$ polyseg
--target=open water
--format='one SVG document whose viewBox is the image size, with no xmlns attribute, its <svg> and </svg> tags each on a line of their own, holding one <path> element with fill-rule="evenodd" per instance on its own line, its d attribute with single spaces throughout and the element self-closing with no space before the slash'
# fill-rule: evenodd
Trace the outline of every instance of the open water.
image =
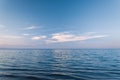
<svg viewBox="0 0 120 80">
<path fill-rule="evenodd" d="M 0 80 L 120 80 L 120 49 L 0 49 Z"/>
</svg>

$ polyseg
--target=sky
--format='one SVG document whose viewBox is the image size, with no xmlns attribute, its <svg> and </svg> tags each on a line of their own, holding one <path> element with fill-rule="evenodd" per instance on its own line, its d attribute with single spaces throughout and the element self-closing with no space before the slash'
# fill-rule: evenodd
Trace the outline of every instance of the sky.
<svg viewBox="0 0 120 80">
<path fill-rule="evenodd" d="M 120 19 L 120 0 L 0 0 L 0 48 L 120 48 Z"/>
</svg>

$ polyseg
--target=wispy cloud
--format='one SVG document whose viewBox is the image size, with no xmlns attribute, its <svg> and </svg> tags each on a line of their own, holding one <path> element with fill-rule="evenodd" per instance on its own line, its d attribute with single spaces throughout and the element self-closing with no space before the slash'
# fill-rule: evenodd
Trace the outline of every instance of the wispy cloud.
<svg viewBox="0 0 120 80">
<path fill-rule="evenodd" d="M 16 44 L 21 44 L 25 41 L 23 41 L 23 37 L 22 36 L 12 35 L 0 35 L 0 45 L 14 45 L 12 44 L 18 45 Z"/>
<path fill-rule="evenodd" d="M 73 34 L 67 33 L 56 33 L 51 35 L 53 36 L 48 40 L 47 39 L 47 43 L 52 43 L 63 42 L 76 41 L 81 41 L 91 39 L 102 38 L 107 36 L 105 35 L 87 35 L 81 36 Z"/>
<path fill-rule="evenodd" d="M 28 36 L 31 34 L 25 33 L 21 35 Z"/>
<path fill-rule="evenodd" d="M 13 35 L 4 35 L 0 37 L 2 38 L 13 39 L 19 39 L 24 37 Z"/>
<path fill-rule="evenodd" d="M 38 40 L 46 38 L 46 36 L 34 36 L 33 35 L 32 40 Z"/>
<path fill-rule="evenodd" d="M 5 25 L 0 24 L 0 28 L 5 28 Z"/>
<path fill-rule="evenodd" d="M 30 30 L 38 28 L 35 26 L 32 26 L 24 28 L 26 30 Z"/>
<path fill-rule="evenodd" d="M 96 32 L 89 32 L 85 33 L 85 35 L 92 35 L 98 33 Z"/>
<path fill-rule="evenodd" d="M 1 24 L 0 25 L 0 29 L 2 32 L 7 31 L 9 30 L 5 28 L 7 27 L 6 26 Z"/>
</svg>

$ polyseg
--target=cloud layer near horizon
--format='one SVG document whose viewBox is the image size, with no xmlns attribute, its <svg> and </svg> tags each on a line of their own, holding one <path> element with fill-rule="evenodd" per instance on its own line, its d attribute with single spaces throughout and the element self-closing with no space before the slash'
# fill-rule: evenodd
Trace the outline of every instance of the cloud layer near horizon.
<svg viewBox="0 0 120 80">
<path fill-rule="evenodd" d="M 17 45 L 24 44 L 23 38 L 25 37 L 14 35 L 0 35 L 0 45 Z"/>
<path fill-rule="evenodd" d="M 47 43 L 52 43 L 65 42 L 76 41 L 80 41 L 92 39 L 103 38 L 107 36 L 105 35 L 90 35 L 93 33 L 90 33 L 87 35 L 82 36 L 68 33 L 56 33 L 51 35 L 53 36 L 48 40 L 47 39 Z"/>
<path fill-rule="evenodd" d="M 62 32 L 60 33 L 56 33 L 48 35 L 27 35 L 29 34 L 21 35 L 12 35 L 8 34 L 10 35 L 4 34 L 6 35 L 0 35 L 1 36 L 0 41 L 0 45 L 14 45 L 12 44 L 17 45 L 22 45 L 22 44 L 26 45 L 30 44 L 28 45 L 32 45 L 35 44 L 33 43 L 38 44 L 42 42 L 42 44 L 50 44 L 68 42 L 75 42 L 87 40 L 92 39 L 98 39 L 106 37 L 106 35 L 101 35 L 97 34 L 94 32 L 90 32 L 83 34 L 85 35 L 73 34 L 69 32 Z"/>
</svg>

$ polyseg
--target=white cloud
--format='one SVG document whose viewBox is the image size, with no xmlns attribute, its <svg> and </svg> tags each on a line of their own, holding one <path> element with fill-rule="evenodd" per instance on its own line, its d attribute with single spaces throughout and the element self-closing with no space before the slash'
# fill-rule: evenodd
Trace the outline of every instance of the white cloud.
<svg viewBox="0 0 120 80">
<path fill-rule="evenodd" d="M 34 36 L 33 38 L 32 36 L 32 40 L 39 40 L 47 37 L 45 36 Z"/>
<path fill-rule="evenodd" d="M 63 42 L 76 41 L 81 41 L 90 39 L 101 38 L 106 37 L 106 35 L 89 35 L 81 36 L 68 33 L 56 33 L 51 35 L 53 36 L 48 40 L 47 39 L 47 43 L 52 43 Z"/>
<path fill-rule="evenodd" d="M 26 34 L 21 34 L 25 36 L 29 36 L 31 34 L 24 33 Z"/>
<path fill-rule="evenodd" d="M 26 30 L 30 30 L 38 28 L 35 26 L 32 26 L 24 28 Z"/>
</svg>

